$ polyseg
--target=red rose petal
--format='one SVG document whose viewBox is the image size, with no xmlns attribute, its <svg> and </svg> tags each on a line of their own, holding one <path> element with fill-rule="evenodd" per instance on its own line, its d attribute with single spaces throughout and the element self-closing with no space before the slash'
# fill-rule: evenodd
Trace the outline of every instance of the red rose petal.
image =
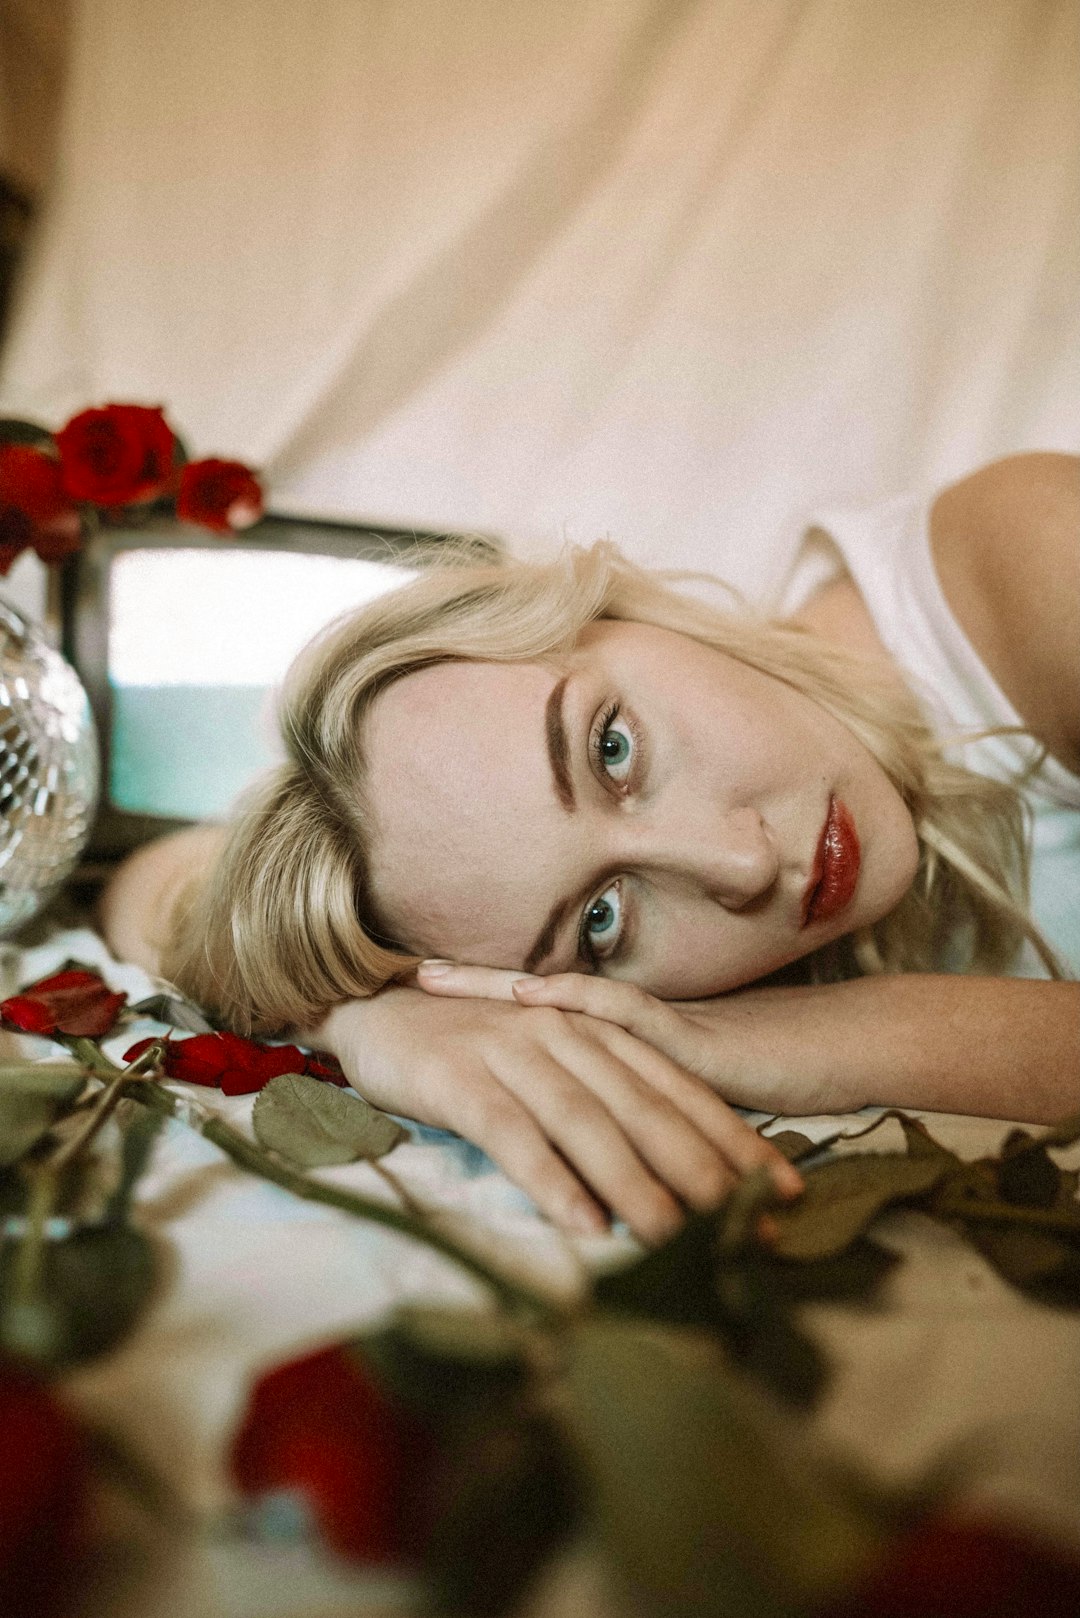
<svg viewBox="0 0 1080 1618">
<path fill-rule="evenodd" d="M 183 520 L 198 524 L 221 534 L 252 526 L 263 514 L 263 494 L 257 478 L 243 463 L 216 458 L 187 463 L 180 471 L 177 497 L 177 515 Z"/>
<path fill-rule="evenodd" d="M 412 1497 L 425 1479 L 432 1441 L 411 1415 L 389 1400 L 354 1350 L 333 1346 L 268 1371 L 255 1385 L 230 1451 L 231 1472 L 240 1490 L 254 1496 L 291 1487 L 305 1494 L 327 1544 L 344 1556 L 373 1564 L 408 1561 L 416 1552 Z"/>
<path fill-rule="evenodd" d="M 77 413 L 56 436 L 64 486 L 70 497 L 107 507 L 126 505 L 155 497 L 172 481 L 176 440 L 160 408 L 121 404 L 111 404 Z"/>
<path fill-rule="evenodd" d="M 74 1037 L 101 1038 L 110 1032 L 128 998 L 126 993 L 112 991 L 96 973 L 78 969 L 55 974 L 23 989 L 19 994 L 0 1005 L 0 1015 L 24 1031 L 38 1033 L 58 1033 Z"/>
</svg>

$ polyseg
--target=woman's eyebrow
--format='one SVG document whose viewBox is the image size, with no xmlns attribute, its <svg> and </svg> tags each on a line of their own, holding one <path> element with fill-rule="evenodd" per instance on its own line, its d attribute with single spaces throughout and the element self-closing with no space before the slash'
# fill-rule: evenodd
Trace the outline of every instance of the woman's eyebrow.
<svg viewBox="0 0 1080 1618">
<path fill-rule="evenodd" d="M 528 973 L 534 973 L 537 968 L 551 953 L 566 915 L 573 906 L 574 900 L 563 899 L 556 902 L 523 963 L 523 970 Z"/>
<path fill-rule="evenodd" d="M 545 704 L 545 735 L 546 747 L 556 794 L 563 807 L 569 812 L 577 810 L 571 773 L 570 753 L 562 711 L 562 703 L 569 676 L 563 676 L 554 686 Z M 549 930 L 545 926 L 544 935 Z"/>
</svg>

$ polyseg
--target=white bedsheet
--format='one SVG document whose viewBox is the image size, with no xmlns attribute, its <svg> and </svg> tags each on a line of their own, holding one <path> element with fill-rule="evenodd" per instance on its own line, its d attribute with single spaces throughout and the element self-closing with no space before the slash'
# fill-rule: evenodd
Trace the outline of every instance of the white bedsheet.
<svg viewBox="0 0 1080 1618">
<path fill-rule="evenodd" d="M 350 1612 L 369 1618 L 408 1602 L 408 1589 L 350 1576 L 301 1548 L 255 1550 L 227 1528 L 226 1448 L 251 1378 L 270 1365 L 382 1319 L 399 1303 L 418 1299 L 463 1302 L 482 1296 L 453 1266 L 403 1238 L 254 1181 L 182 1124 L 169 1123 L 139 1193 L 139 1217 L 171 1253 L 163 1293 L 120 1351 L 78 1371 L 64 1385 L 79 1407 L 116 1432 L 187 1501 L 204 1527 L 193 1541 L 153 1540 L 133 1560 L 130 1545 L 106 1570 L 85 1618 L 262 1618 Z M 1031 1303 L 1003 1282 L 961 1238 L 922 1216 L 896 1214 L 875 1233 L 904 1254 L 879 1313 L 817 1307 L 808 1322 L 835 1362 L 835 1381 L 816 1420 L 824 1437 L 883 1477 L 914 1482 L 934 1463 L 961 1456 L 960 1495 L 965 1502 L 1080 1549 L 1080 1316 Z M 440 1210 L 502 1266 L 566 1297 L 585 1285 L 590 1271 L 629 1257 L 638 1249 L 627 1234 L 568 1240 L 537 1216 L 526 1199 L 478 1151 L 430 1130 L 394 1151 L 388 1163 L 416 1197 Z M 32 949 L 2 948 L 2 992 L 56 969 L 68 956 L 98 964 L 109 982 L 138 1000 L 156 986 L 138 968 L 114 962 L 96 934 L 69 928 Z M 984 1120 L 923 1113 L 938 1139 L 971 1158 L 996 1149 L 1007 1126 Z M 577 1618 L 587 1571 L 579 1568 L 540 1610 L 545 1618 Z M 176 1085 L 242 1127 L 254 1101 Z M 321 1171 L 342 1183 L 377 1195 L 387 1189 L 369 1165 Z M 160 1024 L 134 1024 L 106 1047 L 115 1055 Z M 797 1127 L 818 1138 L 838 1127 L 836 1118 L 797 1119 Z M 883 1131 L 872 1139 L 882 1150 L 900 1145 Z M 1080 1148 L 1062 1160 L 1080 1165 Z M 45 1055 L 42 1041 L 21 1041 Z"/>
</svg>

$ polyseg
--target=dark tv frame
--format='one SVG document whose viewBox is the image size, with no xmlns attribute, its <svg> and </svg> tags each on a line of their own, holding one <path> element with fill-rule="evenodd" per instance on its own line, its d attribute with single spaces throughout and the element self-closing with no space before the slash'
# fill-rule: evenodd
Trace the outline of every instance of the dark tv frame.
<svg viewBox="0 0 1080 1618">
<path fill-rule="evenodd" d="M 102 797 L 83 865 L 83 876 L 91 876 L 95 867 L 107 867 L 145 841 L 191 823 L 185 819 L 133 813 L 118 808 L 108 801 L 112 717 L 108 668 L 111 569 L 115 558 L 124 551 L 153 549 L 222 549 L 223 538 L 163 515 L 142 526 L 100 527 L 80 552 L 65 564 L 61 584 L 61 647 L 84 683 L 98 730 L 101 762 Z M 353 525 L 271 515 L 240 535 L 224 537 L 224 545 L 247 551 L 312 554 L 418 566 L 447 536 L 423 531 Z M 499 548 L 488 536 L 471 536 L 480 552 L 494 558 Z"/>
</svg>

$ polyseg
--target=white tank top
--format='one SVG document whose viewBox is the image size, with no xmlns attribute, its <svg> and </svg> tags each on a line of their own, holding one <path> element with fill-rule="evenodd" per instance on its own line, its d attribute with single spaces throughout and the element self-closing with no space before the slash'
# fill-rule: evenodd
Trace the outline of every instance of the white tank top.
<svg viewBox="0 0 1080 1618">
<path fill-rule="evenodd" d="M 881 640 L 924 705 L 927 716 L 954 756 L 974 772 L 998 778 L 1012 778 L 1038 755 L 1038 745 L 1026 734 L 971 738 L 973 732 L 1000 725 L 1023 725 L 1022 719 L 974 649 L 950 608 L 935 570 L 929 542 L 929 503 L 922 497 L 904 496 L 870 508 L 841 508 L 816 514 L 775 603 L 782 614 L 795 613 L 822 586 L 848 572 L 861 593 Z M 1023 789 L 1031 818 L 1031 910 L 1048 941 L 1075 975 L 1080 976 L 1080 778 L 1054 758 L 1046 757 Z M 1042 975 L 1034 954 L 1026 948 L 1015 969 L 1019 975 Z"/>
</svg>

